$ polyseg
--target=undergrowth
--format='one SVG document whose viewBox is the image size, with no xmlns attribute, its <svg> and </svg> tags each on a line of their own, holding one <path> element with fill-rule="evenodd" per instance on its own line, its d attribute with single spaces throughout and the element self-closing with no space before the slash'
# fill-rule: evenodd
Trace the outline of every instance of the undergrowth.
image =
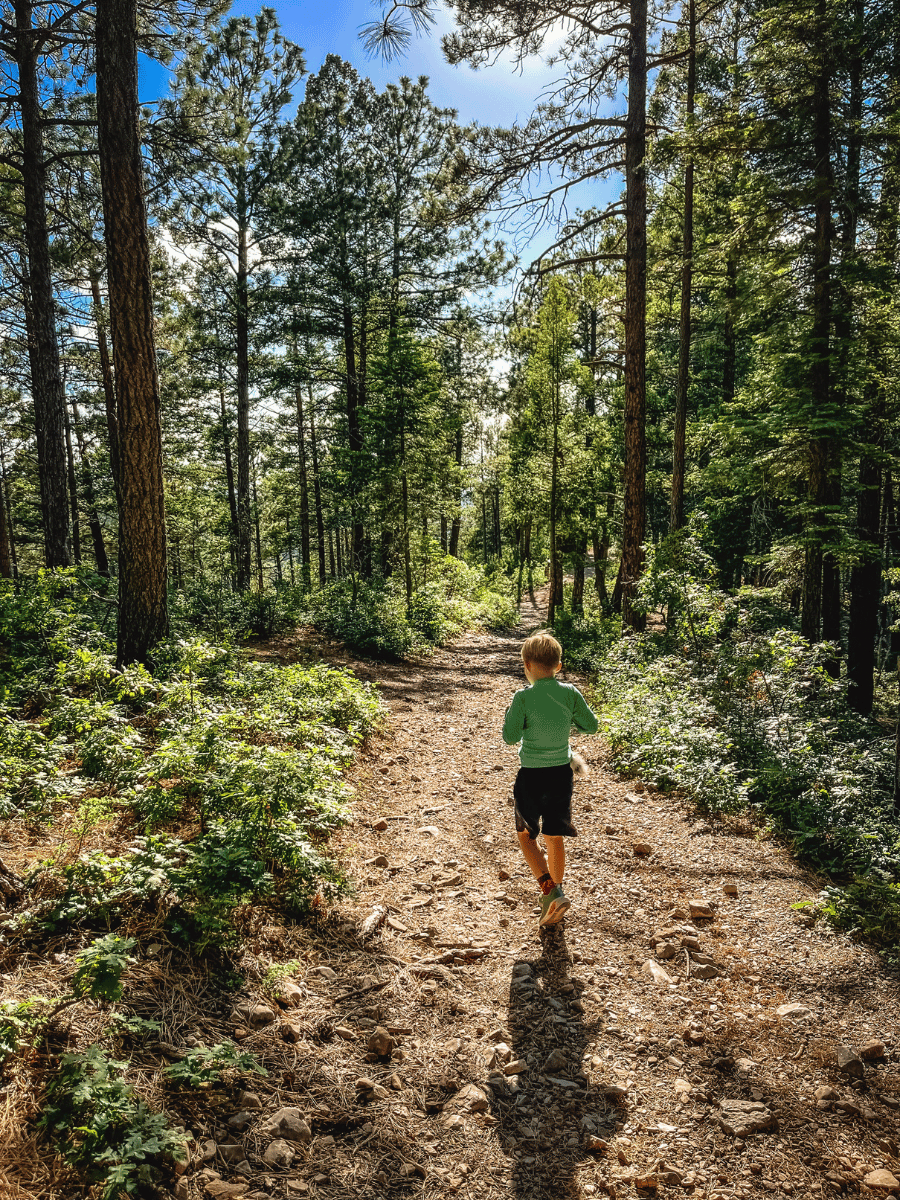
<svg viewBox="0 0 900 1200">
<path fill-rule="evenodd" d="M 270 636 L 300 624 L 310 625 L 376 657 L 394 658 L 424 654 L 452 639 L 467 628 L 508 628 L 518 621 L 512 584 L 502 573 L 491 573 L 439 552 L 429 558 L 427 574 L 417 579 L 411 599 L 408 603 L 402 576 L 369 579 L 342 577 L 312 591 L 285 585 L 261 594 L 253 593 L 237 594 L 220 585 L 198 584 L 176 596 L 175 619 L 222 639 L 229 631 L 237 638 Z"/>
<path fill-rule="evenodd" d="M 123 978 L 149 931 L 189 956 L 206 955 L 213 971 L 240 945 L 241 920 L 249 905 L 271 909 L 282 920 L 300 915 L 346 890 L 349 882 L 327 852 L 327 836 L 347 820 L 349 790 L 341 771 L 382 715 L 376 692 L 349 673 L 320 664 L 280 666 L 254 661 L 236 647 L 233 629 L 214 642 L 191 632 L 177 605 L 171 639 L 156 648 L 153 669 L 114 666 L 115 612 L 104 581 L 78 569 L 0 585 L 0 831 L 6 841 L 43 836 L 54 851 L 23 874 L 23 899 L 0 922 L 0 947 L 6 961 L 46 953 L 61 940 L 75 954 L 67 992 L 4 1001 L 0 1008 L 0 1069 L 23 1069 L 53 1042 L 64 1009 L 103 1013 L 101 1043 L 50 1059 L 38 1124 L 60 1156 L 105 1198 L 134 1193 L 167 1173 L 184 1154 L 185 1134 L 148 1105 L 131 1082 L 124 1046 L 158 1031 L 157 1023 L 110 1010 L 123 998 Z M 262 1070 L 252 1057 L 224 1043 L 195 1047 L 162 1073 L 166 1085 L 175 1089 L 213 1086 L 223 1075 Z"/>
<path fill-rule="evenodd" d="M 900 825 L 893 811 L 894 736 L 874 721 L 860 718 L 846 703 L 846 679 L 833 679 L 827 667 L 835 659 L 836 647 L 809 644 L 796 631 L 778 626 L 770 595 L 746 590 L 733 597 L 717 587 L 714 568 L 695 532 L 648 549 L 648 565 L 639 600 L 648 611 L 668 612 L 667 633 L 612 637 L 609 622 L 598 615 L 571 619 L 558 627 L 568 663 L 593 668 L 604 733 L 619 768 L 690 796 L 701 810 L 713 814 L 748 810 L 792 844 L 799 858 L 831 881 L 821 896 L 816 911 L 839 926 L 869 936 L 895 958 L 900 952 Z"/>
</svg>

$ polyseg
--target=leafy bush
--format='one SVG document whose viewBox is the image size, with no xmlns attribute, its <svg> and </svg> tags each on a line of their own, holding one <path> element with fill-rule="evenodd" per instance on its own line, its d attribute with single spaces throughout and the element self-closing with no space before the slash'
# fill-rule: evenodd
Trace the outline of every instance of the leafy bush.
<svg viewBox="0 0 900 1200">
<path fill-rule="evenodd" d="M 236 592 L 228 584 L 205 581 L 196 581 L 171 595 L 170 621 L 177 636 L 188 636 L 200 629 L 211 634 L 218 640 L 257 637 L 270 637 L 296 623 L 297 614 L 302 604 L 302 592 L 298 589 L 283 587 L 261 593 L 249 591 L 244 593 Z"/>
<path fill-rule="evenodd" d="M 77 968 L 73 980 L 73 991 L 76 996 L 100 1000 L 107 1003 L 120 1000 L 123 990 L 121 978 L 130 963 L 134 961 L 130 953 L 138 946 L 135 939 L 108 935 L 96 940 L 76 955 Z"/>
<path fill-rule="evenodd" d="M 403 580 L 397 577 L 382 581 L 358 581 L 355 590 L 350 580 L 342 579 L 307 597 L 303 615 L 308 622 L 350 644 L 379 656 L 396 658 L 411 654 L 427 653 L 436 646 L 444 644 L 467 628 L 506 628 L 515 625 L 517 618 L 511 582 L 503 576 L 490 577 L 482 570 L 450 556 L 443 556 L 430 564 L 432 578 L 416 589 L 408 606 Z"/>
<path fill-rule="evenodd" d="M 50 1003 L 46 998 L 32 996 L 22 1001 L 8 1000 L 0 1001 L 0 1064 L 29 1046 L 38 1032 L 44 1028 Z"/>
<path fill-rule="evenodd" d="M 180 1060 L 166 1067 L 163 1072 L 164 1077 L 171 1083 L 197 1087 L 220 1081 L 226 1071 L 252 1072 L 265 1076 L 267 1072 L 252 1054 L 239 1051 L 232 1043 L 220 1043 L 210 1047 L 197 1047 L 189 1049 Z"/>
<path fill-rule="evenodd" d="M 47 817 L 64 796 L 77 810 L 71 833 L 77 838 L 118 809 L 129 808 L 143 821 L 148 834 L 172 825 L 171 836 L 140 837 L 128 851 L 113 857 L 94 851 L 67 862 L 65 851 L 33 873 L 31 881 L 37 904 L 4 927 L 20 932 L 32 921 L 53 932 L 74 923 L 109 929 L 133 906 L 154 906 L 170 923 L 170 930 L 197 950 L 232 940 L 231 918 L 237 905 L 264 896 L 294 912 L 310 905 L 318 891 L 331 897 L 347 886 L 344 878 L 317 845 L 346 819 L 347 789 L 340 772 L 358 743 L 378 722 L 381 710 L 376 692 L 347 672 L 320 665 L 281 667 L 248 661 L 238 651 L 197 638 L 174 638 L 158 650 L 155 676 L 139 665 L 119 672 L 112 661 L 113 646 L 87 621 L 72 596 L 80 580 L 68 572 L 69 593 L 58 596 L 55 581 L 24 582 L 20 594 L 0 587 L 0 620 L 28 658 L 30 690 L 16 680 L 34 715 L 27 719 L 16 708 L 0 713 L 0 814 Z M 27 623 L 37 607 L 45 624 L 60 610 L 55 635 L 28 639 Z M 90 778 L 108 785 L 103 797 L 79 798 Z"/>
<path fill-rule="evenodd" d="M 57 1150 L 69 1164 L 80 1169 L 88 1181 L 101 1185 L 100 1200 L 117 1200 L 123 1194 L 132 1195 L 142 1187 L 153 1183 L 164 1160 L 183 1162 L 187 1155 L 184 1131 L 170 1128 L 165 1116 L 148 1108 L 123 1076 L 129 1063 L 109 1059 L 96 1044 L 79 1053 L 63 1054 L 58 1071 L 47 1083 L 39 1124 L 50 1136 Z"/>
<path fill-rule="evenodd" d="M 617 617 L 607 616 L 601 611 L 595 594 L 585 597 L 585 611 L 580 614 L 565 611 L 557 613 L 553 631 L 563 647 L 565 668 L 580 671 L 597 671 L 604 661 L 605 654 L 620 634 L 621 620 Z"/>
<path fill-rule="evenodd" d="M 900 932 L 900 828 L 892 810 L 893 740 L 874 722 L 861 719 L 846 704 L 846 683 L 828 673 L 837 649 L 828 645 L 810 645 L 793 630 L 774 627 L 768 603 L 757 609 L 752 591 L 733 597 L 716 588 L 708 560 L 696 536 L 689 534 L 650 553 L 641 599 L 648 609 L 668 610 L 668 635 L 629 636 L 609 645 L 600 659 L 596 682 L 604 729 L 619 766 L 689 794 L 702 809 L 715 813 L 750 808 L 764 816 L 791 842 L 802 859 L 843 885 L 830 893 L 822 911 L 837 923 L 862 929 L 886 944 L 896 943 Z"/>
</svg>

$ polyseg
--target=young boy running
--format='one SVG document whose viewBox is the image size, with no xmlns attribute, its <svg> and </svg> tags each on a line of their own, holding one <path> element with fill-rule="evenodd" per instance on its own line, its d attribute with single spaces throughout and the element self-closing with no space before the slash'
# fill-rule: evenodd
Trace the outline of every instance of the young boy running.
<svg viewBox="0 0 900 1200">
<path fill-rule="evenodd" d="M 517 833 L 523 854 L 542 891 L 540 926 L 557 923 L 571 905 L 562 888 L 565 860 L 564 837 L 578 836 L 570 818 L 573 782 L 569 736 L 573 724 L 581 732 L 592 734 L 598 730 L 598 720 L 574 685 L 560 683 L 555 677 L 561 666 L 561 646 L 555 638 L 541 631 L 526 639 L 521 650 L 524 672 L 530 686 L 516 692 L 504 720 L 502 736 L 506 745 L 520 743 L 520 766 L 513 789 Z M 544 837 L 546 856 L 536 841 L 539 831 Z"/>
</svg>

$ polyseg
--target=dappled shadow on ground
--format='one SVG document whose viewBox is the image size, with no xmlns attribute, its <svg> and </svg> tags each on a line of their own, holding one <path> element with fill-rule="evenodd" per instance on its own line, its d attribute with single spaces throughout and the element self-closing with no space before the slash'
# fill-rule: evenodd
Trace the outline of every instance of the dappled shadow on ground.
<svg viewBox="0 0 900 1200">
<path fill-rule="evenodd" d="M 590 1041 L 596 1038 L 597 1028 L 583 1019 L 574 986 L 569 980 L 564 923 L 541 931 L 543 954 L 535 963 L 522 959 L 514 964 L 510 981 L 507 1026 L 512 1061 L 527 1064 L 527 1070 L 503 1078 L 497 1073 L 490 1077 L 493 1091 L 492 1110 L 501 1147 L 511 1160 L 511 1194 L 523 1200 L 580 1196 L 576 1170 L 585 1153 L 586 1136 L 609 1137 L 615 1130 L 619 1114 L 598 1092 L 590 1090 L 582 1065 Z"/>
</svg>

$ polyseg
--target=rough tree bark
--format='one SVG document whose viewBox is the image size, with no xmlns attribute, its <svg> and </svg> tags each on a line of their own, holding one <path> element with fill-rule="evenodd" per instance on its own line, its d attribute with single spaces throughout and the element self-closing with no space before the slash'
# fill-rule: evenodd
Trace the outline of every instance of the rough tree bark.
<svg viewBox="0 0 900 1200">
<path fill-rule="evenodd" d="M 300 493 L 301 547 L 301 557 L 303 585 L 308 589 L 311 585 L 311 546 L 308 478 L 306 459 L 305 417 L 304 412 L 302 390 L 299 384 L 295 389 L 295 396 L 298 427 L 298 458 Z"/>
<path fill-rule="evenodd" d="M 459 542 L 461 526 L 462 489 L 459 485 L 455 499 L 454 513 L 450 528 L 448 551 L 451 556 L 459 558 Z M 461 420 L 456 431 L 454 447 L 454 461 L 456 465 L 458 475 L 461 470 L 463 453 L 463 429 Z"/>
<path fill-rule="evenodd" d="M 121 502 L 119 516 L 119 611 L 117 661 L 120 666 L 134 661 L 149 662 L 153 646 L 167 633 L 167 552 L 163 483 L 159 385 L 155 350 L 150 251 L 141 161 L 136 40 L 137 0 L 96 0 L 96 72 L 100 174 L 103 197 L 110 317 L 114 357 L 116 402 L 121 475 Z"/>
<path fill-rule="evenodd" d="M 644 562 L 643 550 L 646 522 L 646 406 L 645 383 L 646 331 L 646 168 L 647 0 L 632 0 L 628 60 L 628 106 L 625 137 L 626 214 L 625 361 L 625 466 L 622 559 L 617 585 L 624 623 L 638 632 L 645 627 L 645 615 L 634 608 L 633 600 Z"/>
<path fill-rule="evenodd" d="M 115 388 L 106 335 L 105 318 L 99 284 L 99 274 L 91 271 L 90 281 L 104 396 L 109 446 L 110 467 L 117 504 L 120 503 L 120 478 L 118 420 L 116 410 Z"/>
<path fill-rule="evenodd" d="M 691 327 L 691 302 L 693 263 L 693 230 L 694 174 L 693 152 L 689 148 L 684 175 L 684 200 L 680 313 L 679 356 L 673 446 L 673 468 L 670 511 L 670 529 L 673 533 L 684 525 L 684 506 L 687 406 L 690 377 Z M 696 0 L 688 0 L 688 60 L 686 111 L 686 127 L 691 137 L 695 100 L 696 76 Z"/>
<path fill-rule="evenodd" d="M 41 104 L 38 77 L 38 32 L 33 27 L 33 6 L 30 0 L 15 0 L 16 44 L 22 136 L 22 164 L 24 228 L 28 259 L 28 270 L 24 285 L 32 391 L 34 406 L 42 521 L 46 564 L 50 568 L 70 566 L 67 478 L 64 442 L 65 400 L 56 324 L 46 204 L 47 179 L 43 145 Z"/>
<path fill-rule="evenodd" d="M 884 165 L 880 195 L 875 218 L 876 231 L 875 258 L 890 282 L 882 312 L 873 313 L 867 332 L 872 341 L 873 377 L 876 381 L 869 421 L 871 442 L 860 456 L 857 508 L 857 536 L 862 544 L 860 559 L 852 568 L 850 586 L 850 609 L 847 647 L 848 703 L 864 716 L 872 711 L 879 607 L 881 600 L 883 556 L 880 516 L 883 469 L 880 454 L 884 440 L 890 381 L 888 355 L 890 314 L 895 296 L 893 273 L 900 234 L 900 139 L 894 137 L 890 142 Z M 900 36 L 895 36 L 892 56 L 892 88 L 896 112 L 900 103 Z M 900 18 L 900 3 L 895 3 L 895 11 Z"/>
<path fill-rule="evenodd" d="M 818 37 L 821 45 L 821 58 L 815 84 L 814 103 L 815 208 L 814 287 L 809 370 L 810 403 L 812 410 L 827 409 L 831 385 L 830 343 L 831 301 L 832 202 L 834 183 L 831 156 L 831 51 L 827 25 L 827 0 L 817 0 L 816 11 Z M 828 503 L 831 451 L 830 438 L 826 435 L 810 437 L 807 494 L 809 512 L 806 520 L 804 576 L 800 623 L 801 633 L 811 641 L 820 641 L 823 600 L 823 510 Z"/>
<path fill-rule="evenodd" d="M 9 528 L 6 511 L 4 479 L 0 473 L 0 577 L 9 579 L 13 577 L 10 549 Z"/>
<path fill-rule="evenodd" d="M 310 396 L 310 433 L 313 474 L 315 514 L 317 537 L 317 542 L 319 577 L 320 586 L 324 586 L 326 578 L 326 551 L 323 510 L 319 469 L 317 438 L 315 423 L 314 401 Z M 334 575 L 333 562 L 330 574 Z"/>
<path fill-rule="evenodd" d="M 2 490 L 5 507 L 6 527 L 8 543 L 9 562 L 12 579 L 18 579 L 18 566 L 9 482 L 6 470 L 5 454 L 2 439 L 0 439 L 0 490 Z"/>
<path fill-rule="evenodd" d="M 246 181 L 242 173 L 238 186 L 238 253 L 235 300 L 237 419 L 237 544 L 236 549 L 238 590 L 244 592 L 250 588 L 251 576 L 250 428 L 249 423 L 250 402 L 249 387 L 249 332 L 248 243 Z"/>
<path fill-rule="evenodd" d="M 81 551 L 80 523 L 76 474 L 71 432 L 71 420 L 70 422 L 67 406 L 64 410 L 64 426 L 68 489 L 70 505 L 71 521 L 72 554 L 74 563 L 80 565 L 82 560 Z"/>
</svg>

